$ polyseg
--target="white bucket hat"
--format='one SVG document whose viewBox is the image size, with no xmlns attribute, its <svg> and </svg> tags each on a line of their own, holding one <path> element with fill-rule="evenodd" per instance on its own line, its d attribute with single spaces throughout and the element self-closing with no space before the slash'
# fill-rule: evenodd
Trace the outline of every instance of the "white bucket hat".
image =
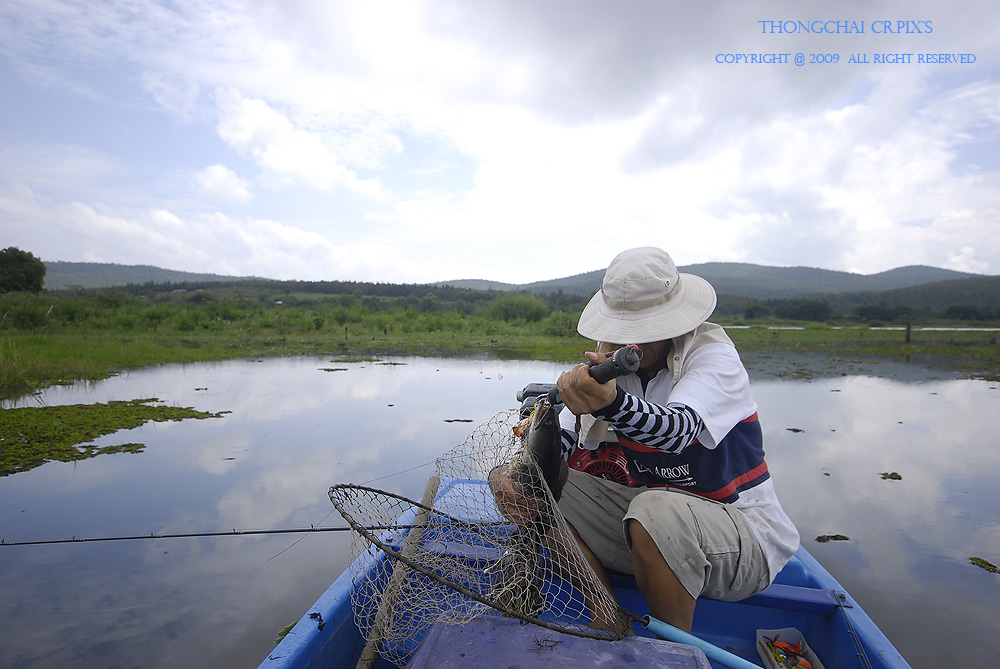
<svg viewBox="0 0 1000 669">
<path fill-rule="evenodd" d="M 706 321 L 716 307 L 717 299 L 715 290 L 705 279 L 691 274 L 680 274 L 668 253 L 656 247 L 643 247 L 624 251 L 614 258 L 608 267 L 600 291 L 596 293 L 582 312 L 578 325 L 578 332 L 591 340 L 621 344 L 654 342 L 673 338 L 688 333 Z"/>
</svg>

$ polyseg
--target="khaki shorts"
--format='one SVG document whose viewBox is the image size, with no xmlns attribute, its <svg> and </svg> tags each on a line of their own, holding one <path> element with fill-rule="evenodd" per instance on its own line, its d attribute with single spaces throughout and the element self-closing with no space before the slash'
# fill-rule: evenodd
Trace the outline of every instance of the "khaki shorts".
<svg viewBox="0 0 1000 669">
<path fill-rule="evenodd" d="M 739 511 L 731 506 L 682 492 L 663 489 L 630 488 L 571 469 L 558 506 L 568 522 L 606 568 L 630 574 L 634 573 L 625 520 L 633 519 L 640 523 L 653 538 L 664 559 L 691 596 L 731 601 L 743 599 L 767 587 L 770 582 L 769 570 L 763 552 L 749 523 Z"/>
</svg>

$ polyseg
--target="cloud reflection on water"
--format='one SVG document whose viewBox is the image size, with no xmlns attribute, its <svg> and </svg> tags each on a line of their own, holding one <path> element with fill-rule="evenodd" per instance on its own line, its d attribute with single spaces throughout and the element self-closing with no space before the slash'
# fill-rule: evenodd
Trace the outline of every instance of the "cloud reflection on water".
<svg viewBox="0 0 1000 669">
<path fill-rule="evenodd" d="M 1000 465 L 1000 451 L 993 436 L 1000 394 L 995 383 L 961 380 L 936 380 L 911 383 L 865 376 L 848 376 L 810 381 L 757 383 L 754 392 L 761 405 L 768 457 L 783 502 L 802 533 L 804 545 L 846 586 L 900 648 L 920 648 L 919 655 L 903 653 L 916 666 L 938 666 L 936 662 L 949 662 L 945 645 L 933 641 L 945 636 L 980 645 L 975 652 L 985 658 L 984 641 L 994 655 L 1000 646 L 992 635 L 987 639 L 987 620 L 995 620 L 1000 608 L 1000 579 L 987 580 L 968 562 L 972 555 L 1000 556 L 1000 522 L 995 512 L 1000 502 L 994 476 Z M 819 544 L 814 537 L 837 532 L 850 536 L 850 542 Z M 882 480 L 880 472 L 898 472 L 903 480 Z M 785 430 L 791 425 L 805 430 L 799 434 Z"/>
</svg>

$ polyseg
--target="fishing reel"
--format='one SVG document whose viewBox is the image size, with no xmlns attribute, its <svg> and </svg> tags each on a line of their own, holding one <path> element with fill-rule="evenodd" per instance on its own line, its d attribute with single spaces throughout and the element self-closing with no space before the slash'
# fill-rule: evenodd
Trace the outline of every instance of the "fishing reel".
<svg viewBox="0 0 1000 669">
<path fill-rule="evenodd" d="M 516 398 L 521 404 L 519 411 L 519 415 L 522 419 L 530 416 L 534 408 L 540 397 L 544 396 L 547 400 L 554 394 L 558 397 L 558 392 L 555 384 L 535 383 L 530 383 L 517 393 Z"/>
</svg>

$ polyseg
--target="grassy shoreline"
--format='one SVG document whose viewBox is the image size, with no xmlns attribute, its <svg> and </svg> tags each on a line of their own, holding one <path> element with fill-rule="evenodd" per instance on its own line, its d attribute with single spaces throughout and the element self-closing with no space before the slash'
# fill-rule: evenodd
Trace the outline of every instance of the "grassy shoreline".
<svg viewBox="0 0 1000 669">
<path fill-rule="evenodd" d="M 592 343 L 578 336 L 547 336 L 513 325 L 479 333 L 432 332 L 402 333 L 359 331 L 336 334 L 314 332 L 281 334 L 183 333 L 54 333 L 46 334 L 7 332 L 0 335 L 0 394 L 8 397 L 28 393 L 47 385 L 106 378 L 117 373 L 153 365 L 292 355 L 367 356 L 414 355 L 483 355 L 508 359 L 538 359 L 575 362 Z M 812 325 L 799 329 L 774 329 L 768 326 L 732 327 L 726 328 L 741 352 L 767 351 L 770 355 L 820 353 L 850 361 L 917 358 L 935 360 L 963 377 L 1000 380 L 1000 347 L 997 343 L 998 332 L 986 330 L 929 330 L 913 328 L 907 341 L 905 331 L 856 327 L 838 328 Z"/>
</svg>

